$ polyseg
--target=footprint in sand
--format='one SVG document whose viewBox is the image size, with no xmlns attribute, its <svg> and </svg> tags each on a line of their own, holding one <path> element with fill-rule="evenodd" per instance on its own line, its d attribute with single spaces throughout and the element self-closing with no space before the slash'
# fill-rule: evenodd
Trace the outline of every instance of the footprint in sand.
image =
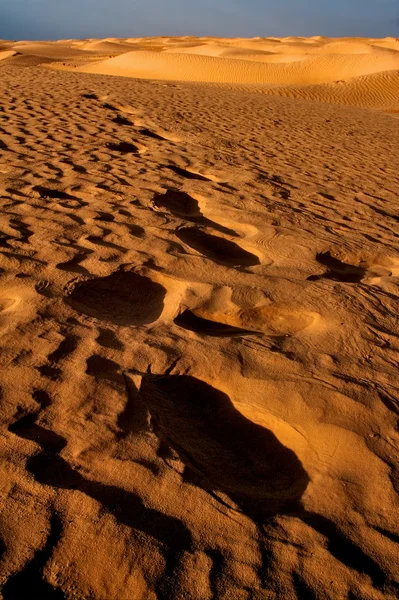
<svg viewBox="0 0 399 600">
<path fill-rule="evenodd" d="M 215 181 L 210 176 L 206 176 L 199 173 L 172 165 L 166 165 L 165 167 L 168 169 L 181 176 L 188 179 L 193 179 L 205 181 Z"/>
<path fill-rule="evenodd" d="M 39 193 L 40 197 L 45 200 L 53 199 L 59 201 L 59 205 L 65 208 L 81 208 L 89 204 L 76 196 L 60 190 L 49 188 L 39 185 L 33 187 L 33 190 Z"/>
<path fill-rule="evenodd" d="M 345 263 L 336 258 L 329 252 L 319 253 L 316 256 L 316 261 L 322 266 L 327 267 L 327 271 L 325 273 L 318 275 L 313 275 L 307 278 L 308 281 L 317 281 L 321 279 L 328 279 L 341 282 L 350 283 L 359 283 L 365 276 L 367 272 L 365 268 Z"/>
<path fill-rule="evenodd" d="M 0 312 L 1 314 L 9 311 L 16 307 L 19 303 L 21 299 L 15 298 L 0 298 Z"/>
<path fill-rule="evenodd" d="M 134 125 L 130 120 L 126 118 L 121 115 L 117 115 L 114 119 L 112 119 L 113 122 L 119 125 L 133 126 Z"/>
<path fill-rule="evenodd" d="M 137 133 L 143 136 L 160 141 L 179 141 L 173 135 L 169 137 L 166 132 L 163 136 L 162 134 L 145 127 L 137 129 Z M 117 116 L 112 119 L 112 122 L 118 125 L 134 127 L 136 124 L 127 118 L 122 115 L 118 114 Z M 140 127 L 139 123 L 136 127 Z"/>
<path fill-rule="evenodd" d="M 121 153 L 122 154 L 140 154 L 146 152 L 146 147 L 137 145 L 129 142 L 125 142 L 121 141 L 123 142 L 115 143 L 109 142 L 105 144 L 108 149 L 112 151 Z"/>
<path fill-rule="evenodd" d="M 218 337 L 237 337 L 249 335 L 258 335 L 259 333 L 255 331 L 246 330 L 223 323 L 221 323 L 197 316 L 193 311 L 187 309 L 174 319 L 174 323 L 181 328 L 203 335 Z"/>
<path fill-rule="evenodd" d="M 330 252 L 325 252 L 316 254 L 316 261 L 321 265 L 327 268 L 325 272 L 319 275 L 313 275 L 307 278 L 310 281 L 317 281 L 323 279 L 347 283 L 359 283 L 364 281 L 370 284 L 379 283 L 382 278 L 387 277 L 394 277 L 399 275 L 399 260 L 397 259 L 384 256 L 378 256 L 364 260 L 360 260 L 358 265 L 354 265 L 339 259 Z"/>
<path fill-rule="evenodd" d="M 235 267 L 248 267 L 260 264 L 259 258 L 255 255 L 245 250 L 233 242 L 217 236 L 214 236 L 201 229 L 193 227 L 186 227 L 176 230 L 175 234 L 180 240 L 216 263 L 226 266 Z"/>
<path fill-rule="evenodd" d="M 286 308 L 266 305 L 239 312 L 238 319 L 241 326 L 250 329 L 254 329 L 275 336 L 292 336 L 299 333 L 315 324 L 319 319 L 318 313 L 308 312 Z"/>
<path fill-rule="evenodd" d="M 140 134 L 147 137 L 162 141 L 166 141 L 166 138 L 165 138 L 158 134 L 148 129 L 141 129 L 137 131 Z"/>
<path fill-rule="evenodd" d="M 139 397 L 153 416 L 152 421 L 156 435 L 168 446 L 174 449 L 184 464 L 183 480 L 201 487 L 207 491 L 222 492 L 232 499 L 238 506 L 256 522 L 282 511 L 299 500 L 307 486 L 309 479 L 301 463 L 293 451 L 282 445 L 271 431 L 252 422 L 240 413 L 226 394 L 194 377 L 182 375 L 166 375 L 160 376 L 148 375 L 142 376 Z"/>
<path fill-rule="evenodd" d="M 163 286 L 146 277 L 133 272 L 119 271 L 106 277 L 91 279 L 77 283 L 65 300 L 66 303 L 79 312 L 103 321 L 125 326 L 135 326 L 153 323 L 159 318 L 163 310 L 166 291 Z"/>
<path fill-rule="evenodd" d="M 159 211 L 166 211 L 176 217 L 195 223 L 199 223 L 203 225 L 208 226 L 224 234 L 234 236 L 239 235 L 233 230 L 225 227 L 205 217 L 201 212 L 198 200 L 188 193 L 174 190 L 168 190 L 163 194 L 159 194 L 154 197 L 151 203 L 154 210 Z"/>
<path fill-rule="evenodd" d="M 289 308 L 265 305 L 235 312 L 215 313 L 200 308 L 190 311 L 185 311 L 174 320 L 176 324 L 191 330 L 208 335 L 239 335 L 258 334 L 262 333 L 271 336 L 293 336 L 316 325 L 321 317 L 318 313 L 295 310 Z"/>
</svg>

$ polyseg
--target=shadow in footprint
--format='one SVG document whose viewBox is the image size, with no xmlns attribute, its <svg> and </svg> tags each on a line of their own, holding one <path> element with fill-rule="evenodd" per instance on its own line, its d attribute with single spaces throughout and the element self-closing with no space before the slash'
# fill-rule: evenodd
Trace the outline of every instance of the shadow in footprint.
<svg viewBox="0 0 399 600">
<path fill-rule="evenodd" d="M 109 329 L 103 328 L 98 328 L 98 336 L 96 340 L 98 344 L 104 347 L 119 350 L 123 350 L 124 346 L 117 336 L 115 332 Z"/>
<path fill-rule="evenodd" d="M 38 192 L 42 199 L 48 198 L 60 200 L 72 200 L 82 202 L 79 198 L 65 192 L 49 188 L 42 186 L 38 185 L 33 187 L 33 190 Z"/>
<path fill-rule="evenodd" d="M 233 230 L 227 228 L 204 217 L 200 210 L 199 205 L 197 200 L 185 192 L 171 190 L 167 190 L 166 193 L 157 195 L 152 199 L 152 204 L 155 209 L 166 211 L 177 217 L 182 218 L 191 222 L 209 226 L 218 231 L 227 235 L 237 236 L 237 233 Z"/>
<path fill-rule="evenodd" d="M 167 141 L 165 138 L 148 129 L 142 129 L 137 132 L 144 136 L 158 140 L 163 141 Z"/>
<path fill-rule="evenodd" d="M 74 273 L 78 273 L 82 275 L 90 276 L 90 272 L 84 267 L 79 264 L 87 258 L 89 253 L 92 253 L 92 251 L 86 251 L 84 252 L 80 252 L 76 254 L 73 258 L 67 261 L 60 263 L 56 264 L 56 268 L 62 271 Z"/>
<path fill-rule="evenodd" d="M 41 549 L 36 551 L 31 561 L 19 572 L 9 578 L 4 585 L 2 589 L 2 596 L 4 600 L 21 600 L 25 598 L 32 598 L 43 600 L 64 600 L 65 596 L 61 589 L 54 587 L 43 578 L 43 571 L 46 564 L 51 557 L 54 548 L 60 540 L 62 533 L 62 525 L 58 516 L 53 514 L 50 520 L 50 531 L 45 546 Z"/>
<path fill-rule="evenodd" d="M 73 334 L 67 334 L 61 342 L 57 349 L 53 352 L 48 355 L 48 359 L 50 363 L 56 363 L 66 358 L 75 351 L 81 338 Z"/>
<path fill-rule="evenodd" d="M 342 262 L 338 259 L 332 256 L 329 251 L 325 253 L 317 253 L 316 258 L 317 262 L 328 269 L 326 272 L 320 275 L 314 275 L 307 278 L 308 281 L 316 281 L 322 279 L 329 279 L 335 281 L 350 283 L 359 283 L 365 277 L 367 270 L 361 267 L 352 265 Z"/>
<path fill-rule="evenodd" d="M 86 374 L 101 380 L 101 379 L 111 381 L 118 383 L 123 383 L 123 378 L 120 372 L 120 366 L 116 362 L 96 354 L 94 354 L 87 359 L 86 364 Z"/>
<path fill-rule="evenodd" d="M 148 278 L 133 272 L 119 271 L 107 277 L 91 279 L 77 284 L 69 296 L 65 298 L 65 302 L 77 311 L 107 322 L 125 326 L 136 325 L 143 325 L 151 323 L 158 319 L 162 312 L 164 299 L 166 291 L 164 287 Z"/>
<path fill-rule="evenodd" d="M 251 518 L 258 523 L 278 513 L 283 512 L 296 505 L 307 487 L 309 479 L 301 463 L 293 451 L 283 446 L 272 432 L 252 422 L 237 411 L 227 395 L 198 379 L 188 376 L 156 376 L 147 374 L 142 377 L 139 395 L 148 408 L 155 434 L 177 452 L 185 466 L 184 479 L 210 492 L 222 492 L 228 496 Z"/>
<path fill-rule="evenodd" d="M 166 168 L 183 177 L 189 179 L 193 179 L 205 181 L 212 181 L 211 179 L 198 173 L 192 172 L 188 170 L 172 165 L 166 165 Z"/>
<path fill-rule="evenodd" d="M 106 143 L 106 147 L 111 150 L 114 151 L 119 152 L 123 154 L 131 153 L 138 154 L 139 152 L 139 148 L 133 144 L 128 142 L 121 142 L 119 143 Z"/>
<path fill-rule="evenodd" d="M 117 112 L 119 112 L 119 108 L 109 103 L 106 102 L 102 104 L 102 106 L 103 108 Z"/>
<path fill-rule="evenodd" d="M 227 266 L 240 266 L 245 267 L 254 266 L 260 264 L 259 258 L 253 254 L 243 249 L 233 242 L 220 237 L 213 236 L 198 228 L 190 227 L 177 229 L 175 233 L 180 240 L 210 259 L 219 264 Z"/>
<path fill-rule="evenodd" d="M 130 120 L 126 118 L 121 115 L 117 115 L 116 117 L 112 119 L 113 122 L 119 125 L 123 125 L 132 126 L 133 124 Z"/>
<path fill-rule="evenodd" d="M 260 335 L 260 332 L 246 330 L 238 328 L 225 324 L 212 321 L 196 316 L 193 312 L 187 309 L 174 319 L 174 323 L 180 327 L 203 335 L 222 337 L 247 336 L 248 335 Z"/>
<path fill-rule="evenodd" d="M 39 413 L 32 413 L 22 417 L 8 428 L 8 430 L 22 438 L 36 442 L 44 449 L 49 452 L 58 453 L 66 446 L 66 439 L 50 430 L 48 430 L 35 423 Z"/>
</svg>

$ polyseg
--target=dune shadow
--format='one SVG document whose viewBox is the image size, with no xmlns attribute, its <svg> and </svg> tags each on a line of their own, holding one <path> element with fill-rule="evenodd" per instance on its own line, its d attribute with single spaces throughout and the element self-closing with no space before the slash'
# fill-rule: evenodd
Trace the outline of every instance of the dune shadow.
<svg viewBox="0 0 399 600">
<path fill-rule="evenodd" d="M 223 493 L 239 506 L 241 510 L 258 523 L 297 505 L 309 482 L 309 477 L 294 452 L 283 445 L 271 431 L 254 423 L 245 417 L 236 409 L 228 396 L 204 382 L 191 376 L 156 376 L 147 374 L 142 379 L 139 395 L 149 410 L 154 431 L 164 444 L 175 450 L 185 466 L 184 480 L 203 488 L 208 492 Z"/>
</svg>

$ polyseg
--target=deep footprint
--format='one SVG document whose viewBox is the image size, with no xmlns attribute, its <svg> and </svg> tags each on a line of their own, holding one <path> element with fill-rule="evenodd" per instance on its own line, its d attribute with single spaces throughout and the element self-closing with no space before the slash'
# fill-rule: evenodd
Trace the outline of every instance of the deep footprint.
<svg viewBox="0 0 399 600">
<path fill-rule="evenodd" d="M 161 440 L 176 451 L 185 466 L 183 479 L 206 489 L 225 493 L 249 516 L 257 522 L 285 510 L 300 499 L 307 486 L 309 479 L 301 463 L 293 451 L 282 445 L 272 432 L 252 422 L 237 411 L 227 395 L 198 379 L 188 376 L 163 376 L 145 375 L 142 379 L 139 395 L 150 411 L 155 432 Z"/>
<path fill-rule="evenodd" d="M 212 181 L 211 179 L 198 173 L 193 172 L 176 166 L 171 165 L 167 165 L 167 168 L 171 170 L 175 173 L 185 178 L 190 179 L 195 179 L 205 181 Z"/>
<path fill-rule="evenodd" d="M 142 129 L 137 132 L 144 136 L 155 139 L 161 141 L 167 141 L 165 138 L 148 129 Z"/>
<path fill-rule="evenodd" d="M 259 335 L 259 333 L 255 331 L 251 331 L 242 329 L 225 324 L 219 323 L 196 316 L 193 312 L 187 309 L 177 317 L 174 319 L 174 323 L 180 327 L 200 334 L 221 337 L 230 337 L 252 335 Z"/>
<path fill-rule="evenodd" d="M 152 201 L 153 206 L 158 209 L 167 210 L 175 216 L 188 219 L 196 219 L 203 218 L 198 203 L 198 201 L 188 194 L 184 192 L 171 190 L 167 190 L 164 194 L 160 194 L 155 196 Z"/>
<path fill-rule="evenodd" d="M 171 190 L 167 190 L 164 194 L 160 194 L 155 196 L 152 201 L 152 205 L 156 211 L 157 210 L 167 211 L 177 217 L 182 218 L 193 223 L 199 223 L 210 227 L 227 235 L 237 236 L 236 232 L 210 220 L 202 214 L 197 200 L 185 192 Z"/>
<path fill-rule="evenodd" d="M 33 190 L 38 192 L 41 198 L 45 199 L 48 198 L 62 200 L 72 200 L 76 201 L 81 202 L 79 198 L 65 192 L 49 188 L 42 186 L 38 185 L 33 187 Z"/>
<path fill-rule="evenodd" d="M 213 236 L 200 229 L 199 228 L 180 228 L 175 232 L 177 236 L 181 241 L 217 263 L 226 266 L 240 266 L 245 267 L 254 266 L 260 264 L 259 258 L 251 253 L 243 249 L 233 242 L 224 239 L 219 237 Z"/>
<path fill-rule="evenodd" d="M 111 150 L 125 154 L 130 153 L 138 154 L 139 152 L 139 148 L 133 144 L 128 142 L 121 142 L 119 143 L 106 143 L 106 147 Z"/>
<path fill-rule="evenodd" d="M 166 291 L 163 286 L 146 277 L 130 272 L 119 271 L 111 275 L 103 278 L 92 279 L 76 284 L 70 295 L 65 298 L 65 302 L 80 312 L 103 321 L 125 326 L 149 324 L 157 320 L 163 311 L 163 303 Z"/>
<path fill-rule="evenodd" d="M 132 126 L 133 124 L 130 120 L 120 115 L 118 115 L 113 119 L 112 120 L 113 122 L 119 125 L 123 125 Z"/>
<path fill-rule="evenodd" d="M 352 265 L 342 262 L 338 259 L 332 256 L 329 251 L 325 253 L 320 253 L 316 255 L 316 259 L 319 264 L 328 268 L 326 272 L 320 275 L 314 275 L 307 278 L 308 281 L 316 281 L 322 279 L 329 279 L 335 281 L 350 283 L 358 283 L 365 277 L 367 270 L 361 267 Z"/>
</svg>

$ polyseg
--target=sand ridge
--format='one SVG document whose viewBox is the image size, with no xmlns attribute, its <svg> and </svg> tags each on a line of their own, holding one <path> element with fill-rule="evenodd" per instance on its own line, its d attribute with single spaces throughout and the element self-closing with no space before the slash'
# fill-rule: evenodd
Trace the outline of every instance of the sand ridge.
<svg viewBox="0 0 399 600">
<path fill-rule="evenodd" d="M 128 53 L 80 68 L 82 72 L 156 79 L 220 83 L 286 85 L 300 85 L 314 83 L 326 83 L 341 79 L 346 79 L 377 72 L 399 70 L 399 55 L 350 55 L 349 59 L 344 55 L 332 55 L 328 57 L 306 57 L 302 60 L 276 65 L 265 63 L 259 64 L 255 61 L 220 58 L 195 54 L 188 54 L 136 51 Z"/>
<path fill-rule="evenodd" d="M 24 42 L 10 43 L 10 50 L 23 54 L 24 58 L 17 56 L 13 60 L 26 64 L 30 55 L 31 64 L 48 63 L 51 68 L 134 78 L 157 80 L 227 84 L 237 86 L 249 86 L 265 93 L 332 103 L 337 103 L 388 111 L 398 109 L 396 82 L 396 74 L 399 70 L 399 41 L 395 38 L 352 38 L 332 39 L 317 37 L 310 38 L 258 38 L 248 39 L 169 37 L 142 38 L 66 40 L 55 43 L 42 42 L 38 43 Z"/>
<path fill-rule="evenodd" d="M 0 337 L 1 341 L 0 584 L 2 598 L 94 598 L 100 600 L 317 598 L 391 600 L 397 597 L 398 387 L 398 364 L 399 202 L 398 121 L 378 110 L 395 106 L 397 70 L 371 72 L 337 83 L 277 86 L 165 81 L 82 72 L 87 66 L 157 54 L 164 60 L 216 60 L 216 64 L 266 66 L 255 61 L 213 57 L 167 52 L 174 47 L 222 47 L 266 54 L 272 46 L 292 47 L 307 59 L 348 65 L 348 51 L 336 40 L 299 38 L 238 40 L 152 38 L 136 40 L 108 38 L 98 45 L 96 40 L 8 43 L 4 51 L 18 52 L 0 62 Z M 394 55 L 396 40 L 341 40 L 355 46 L 355 64 L 378 68 Z M 337 43 L 336 52 L 305 53 L 303 48 L 324 48 Z M 385 42 L 390 53 L 359 51 Z M 116 59 L 108 45 L 123 47 Z M 362 102 L 375 110 L 357 109 Z"/>
</svg>

